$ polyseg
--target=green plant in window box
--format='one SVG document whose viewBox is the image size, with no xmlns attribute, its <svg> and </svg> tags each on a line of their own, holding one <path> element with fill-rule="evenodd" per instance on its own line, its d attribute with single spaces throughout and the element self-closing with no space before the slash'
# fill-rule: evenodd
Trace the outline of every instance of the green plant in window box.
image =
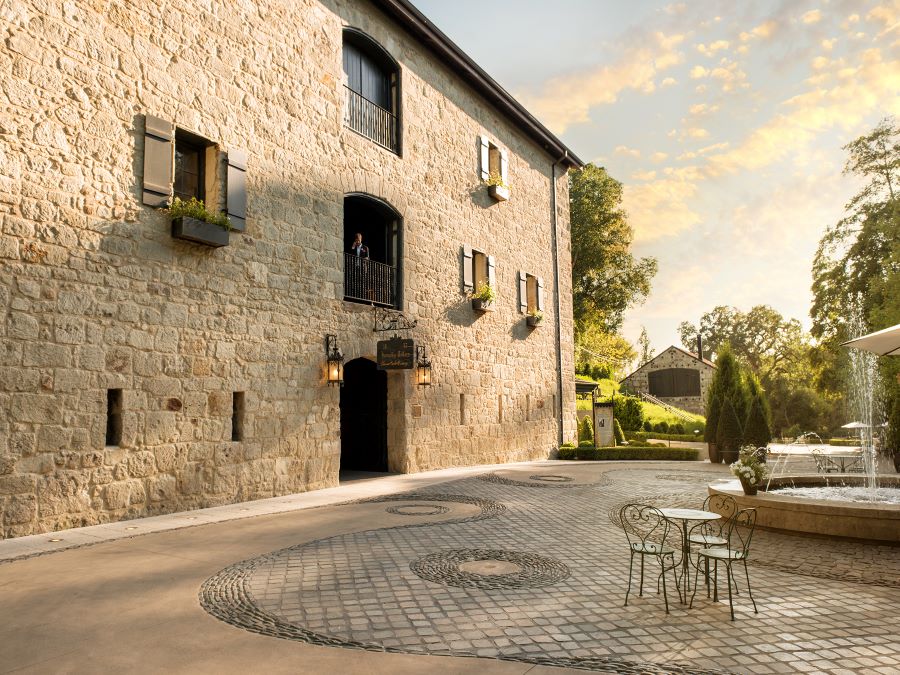
<svg viewBox="0 0 900 675">
<path fill-rule="evenodd" d="M 496 298 L 496 293 L 490 284 L 483 282 L 478 286 L 478 290 L 471 294 L 471 297 L 473 309 L 481 311 L 488 311 Z"/>
<path fill-rule="evenodd" d="M 531 327 L 535 327 L 541 324 L 543 320 L 543 312 L 536 310 L 531 310 L 526 314 L 527 325 Z"/>
<path fill-rule="evenodd" d="M 185 201 L 175 197 L 169 207 L 162 210 L 168 213 L 172 220 L 172 237 L 215 247 L 226 246 L 229 242 L 229 232 L 231 228 L 231 224 L 226 214 L 209 211 L 203 201 L 195 198 Z"/>
<path fill-rule="evenodd" d="M 488 191 L 491 197 L 498 201 L 505 201 L 509 199 L 510 189 L 503 179 L 499 172 L 491 172 L 485 182 L 488 187 Z"/>
</svg>

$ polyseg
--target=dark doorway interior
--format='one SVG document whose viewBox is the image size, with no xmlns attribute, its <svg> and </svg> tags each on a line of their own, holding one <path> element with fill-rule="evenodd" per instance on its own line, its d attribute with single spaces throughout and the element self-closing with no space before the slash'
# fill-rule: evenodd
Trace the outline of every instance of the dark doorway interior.
<svg viewBox="0 0 900 675">
<path fill-rule="evenodd" d="M 340 471 L 387 472 L 387 373 L 377 369 L 375 362 L 360 358 L 347 362 L 344 367 L 344 384 L 340 391 L 341 431 L 341 454 Z"/>
</svg>

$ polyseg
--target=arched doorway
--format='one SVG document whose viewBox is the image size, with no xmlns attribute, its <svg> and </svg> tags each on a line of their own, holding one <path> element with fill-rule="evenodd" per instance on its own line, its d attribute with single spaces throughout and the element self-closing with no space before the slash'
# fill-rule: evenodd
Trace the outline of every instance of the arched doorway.
<svg viewBox="0 0 900 675">
<path fill-rule="evenodd" d="M 344 383 L 340 391 L 341 471 L 360 471 L 383 472 L 388 471 L 387 452 L 387 372 L 378 369 L 375 363 L 367 359 L 359 358 L 350 361 L 344 365 Z"/>
</svg>

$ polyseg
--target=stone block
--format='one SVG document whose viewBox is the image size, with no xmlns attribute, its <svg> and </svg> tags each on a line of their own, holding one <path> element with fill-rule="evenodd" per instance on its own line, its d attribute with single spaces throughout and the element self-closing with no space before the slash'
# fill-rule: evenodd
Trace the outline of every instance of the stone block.
<svg viewBox="0 0 900 675">
<path fill-rule="evenodd" d="M 144 441 L 146 445 L 151 446 L 175 442 L 178 438 L 178 434 L 176 422 L 176 414 L 172 412 L 148 412 L 145 416 L 145 422 Z"/>
<path fill-rule="evenodd" d="M 8 526 L 11 525 L 20 525 L 32 522 L 37 517 L 37 500 L 33 494 L 15 496 L 6 501 L 3 511 L 3 524 Z"/>
<path fill-rule="evenodd" d="M 61 423 L 63 414 L 62 403 L 59 397 L 50 395 L 15 393 L 10 396 L 10 406 L 9 411 L 10 419 L 17 422 L 28 422 L 44 424 L 51 423 Z"/>
<path fill-rule="evenodd" d="M 138 451 L 130 454 L 127 458 L 126 463 L 128 467 L 128 471 L 131 476 L 138 478 L 152 476 L 156 471 L 156 465 L 154 453 L 147 451 Z"/>
</svg>

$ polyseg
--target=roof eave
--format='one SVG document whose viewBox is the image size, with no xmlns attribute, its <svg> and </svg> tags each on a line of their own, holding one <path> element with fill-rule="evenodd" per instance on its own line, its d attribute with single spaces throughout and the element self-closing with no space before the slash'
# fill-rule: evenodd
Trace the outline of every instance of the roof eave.
<svg viewBox="0 0 900 675">
<path fill-rule="evenodd" d="M 390 17 L 439 58 L 446 65 L 490 103 L 513 122 L 552 157 L 570 168 L 580 169 L 585 165 L 574 153 L 498 83 L 479 66 L 458 46 L 407 0 L 372 0 L 373 4 Z"/>
</svg>

